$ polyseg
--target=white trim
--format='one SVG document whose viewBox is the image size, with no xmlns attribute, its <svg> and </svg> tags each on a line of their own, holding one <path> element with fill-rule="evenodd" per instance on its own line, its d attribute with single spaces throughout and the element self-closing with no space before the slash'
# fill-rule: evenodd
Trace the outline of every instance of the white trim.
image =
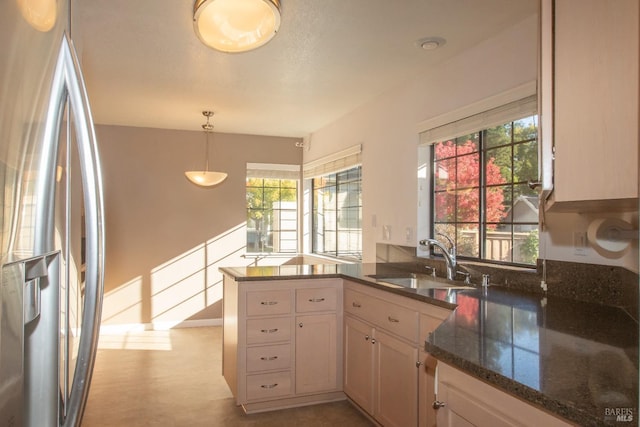
<svg viewBox="0 0 640 427">
<path fill-rule="evenodd" d="M 201 327 L 222 326 L 223 322 L 221 317 L 216 319 L 210 319 L 190 320 L 167 322 L 138 323 L 124 324 L 102 324 L 100 328 L 100 334 L 109 335 L 117 335 L 131 332 L 154 331 L 173 329 Z"/>
<path fill-rule="evenodd" d="M 324 164 L 328 163 L 347 157 L 354 155 L 360 154 L 362 150 L 362 144 L 358 144 L 343 150 L 303 164 L 303 170 L 306 170 L 314 168 Z"/>
<path fill-rule="evenodd" d="M 251 163 L 247 162 L 247 169 L 260 170 L 276 171 L 280 171 L 299 172 L 300 170 L 300 165 L 288 164 L 263 163 Z"/>
<path fill-rule="evenodd" d="M 287 164 L 261 163 L 246 163 L 246 178 L 260 178 L 277 179 L 296 180 L 300 179 L 301 165 Z"/>
<path fill-rule="evenodd" d="M 420 122 L 417 126 L 418 133 L 420 133 L 481 113 L 536 94 L 537 84 L 535 80 L 516 87 L 501 93 L 438 116 Z"/>
</svg>

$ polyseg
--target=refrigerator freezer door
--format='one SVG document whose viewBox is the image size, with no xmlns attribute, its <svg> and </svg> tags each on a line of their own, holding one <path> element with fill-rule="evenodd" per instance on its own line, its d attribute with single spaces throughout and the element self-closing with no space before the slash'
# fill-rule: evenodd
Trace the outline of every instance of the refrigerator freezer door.
<svg viewBox="0 0 640 427">
<path fill-rule="evenodd" d="M 0 426 L 19 426 L 23 424 L 22 418 L 23 404 L 23 356 L 22 352 L 23 344 L 23 284 L 22 277 L 24 277 L 21 264 L 14 264 L 3 267 L 2 281 L 0 289 L 0 388 Z"/>
<path fill-rule="evenodd" d="M 24 388 L 23 373 L 24 367 L 23 360 L 24 326 L 38 319 L 40 315 L 40 286 L 47 286 L 50 273 L 57 274 L 59 261 L 59 251 L 41 256 L 9 263 L 2 266 L 2 282 L 0 286 L 0 390 L 4 390 L 0 397 L 0 427 L 16 426 L 23 426 L 23 412 L 24 408 L 23 399 Z"/>
</svg>

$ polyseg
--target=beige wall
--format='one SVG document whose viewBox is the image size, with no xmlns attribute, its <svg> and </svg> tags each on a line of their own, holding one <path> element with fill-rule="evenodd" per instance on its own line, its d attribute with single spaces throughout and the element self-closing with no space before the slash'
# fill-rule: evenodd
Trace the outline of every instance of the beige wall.
<svg viewBox="0 0 640 427">
<path fill-rule="evenodd" d="M 428 184 L 419 189 L 419 171 L 425 168 L 425 158 L 419 158 L 418 142 L 421 122 L 449 112 L 536 80 L 537 72 L 537 16 L 533 16 L 440 65 L 427 70 L 413 80 L 403 82 L 393 90 L 383 94 L 342 118 L 313 133 L 309 139 L 309 149 L 304 152 L 304 162 L 308 162 L 357 144 L 362 143 L 363 209 L 363 261 L 375 262 L 376 243 L 416 246 L 418 240 L 428 237 L 428 230 L 419 229 L 421 221 L 419 217 L 428 211 L 428 197 L 419 203 L 419 193 L 429 190 Z M 388 240 L 382 231 L 385 226 L 391 231 Z M 423 170 L 422 174 L 430 175 Z"/>
<path fill-rule="evenodd" d="M 416 246 L 418 240 L 429 237 L 429 186 L 430 166 L 425 149 L 418 150 L 420 123 L 535 81 L 537 77 L 537 16 L 532 16 L 461 54 L 384 94 L 309 136 L 303 162 L 309 162 L 357 144 L 362 144 L 363 206 L 363 261 L 375 262 L 376 243 Z M 599 217 L 622 218 L 638 228 L 638 212 L 623 214 L 611 212 L 597 215 L 553 213 L 547 215 L 547 232 L 541 234 L 540 253 L 547 259 L 584 263 L 621 266 L 638 273 L 639 253 L 637 239 L 624 253 L 611 257 L 603 256 L 591 247 L 576 252 L 574 245 L 574 232 L 586 232 L 590 221 Z M 390 230 L 388 240 L 383 232 L 383 226 Z"/>
<path fill-rule="evenodd" d="M 214 188 L 197 187 L 185 178 L 184 171 L 204 168 L 204 132 L 109 126 L 97 126 L 96 131 L 100 148 L 104 180 L 106 232 L 105 301 L 103 309 L 103 324 L 157 323 L 170 324 L 191 319 L 220 318 L 221 279 L 217 266 L 242 264 L 245 236 L 244 222 L 246 217 L 245 174 L 247 162 L 301 164 L 302 153 L 292 138 L 265 137 L 216 133 L 212 139 L 210 169 L 227 172 L 229 176 L 226 181 Z"/>
</svg>

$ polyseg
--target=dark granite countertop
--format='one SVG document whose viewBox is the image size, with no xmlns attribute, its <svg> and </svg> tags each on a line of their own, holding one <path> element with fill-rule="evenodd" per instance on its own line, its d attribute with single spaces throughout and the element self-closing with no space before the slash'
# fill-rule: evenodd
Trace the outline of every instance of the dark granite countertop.
<svg viewBox="0 0 640 427">
<path fill-rule="evenodd" d="M 620 425 L 638 425 L 638 324 L 625 310 L 615 307 L 557 297 L 534 294 L 491 285 L 486 291 L 476 288 L 406 288 L 401 281 L 388 284 L 389 278 L 405 276 L 409 273 L 386 264 L 340 264 L 335 265 L 287 265 L 271 267 L 220 268 L 222 272 L 229 274 L 239 281 L 295 279 L 334 277 L 349 279 L 391 292 L 455 310 L 431 336 L 425 344 L 427 350 L 438 359 L 487 382 L 511 394 L 542 407 L 581 426 Z M 615 421 L 618 414 L 631 414 L 632 421 Z M 444 286 L 449 283 L 441 279 Z"/>
</svg>

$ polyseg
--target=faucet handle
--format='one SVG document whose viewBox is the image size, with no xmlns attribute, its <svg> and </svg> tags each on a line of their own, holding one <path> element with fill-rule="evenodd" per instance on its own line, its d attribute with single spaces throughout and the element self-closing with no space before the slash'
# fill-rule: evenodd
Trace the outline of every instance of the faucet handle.
<svg viewBox="0 0 640 427">
<path fill-rule="evenodd" d="M 482 287 L 488 287 L 490 283 L 490 275 L 488 274 L 482 274 Z"/>
<path fill-rule="evenodd" d="M 428 270 L 430 275 L 435 278 L 436 277 L 436 269 L 435 267 L 429 266 L 428 265 L 424 268 Z"/>
<path fill-rule="evenodd" d="M 464 282 L 466 284 L 471 284 L 470 277 L 471 276 L 470 273 L 459 270 L 457 270 L 456 273 L 457 274 L 463 275 L 465 277 Z"/>
</svg>

